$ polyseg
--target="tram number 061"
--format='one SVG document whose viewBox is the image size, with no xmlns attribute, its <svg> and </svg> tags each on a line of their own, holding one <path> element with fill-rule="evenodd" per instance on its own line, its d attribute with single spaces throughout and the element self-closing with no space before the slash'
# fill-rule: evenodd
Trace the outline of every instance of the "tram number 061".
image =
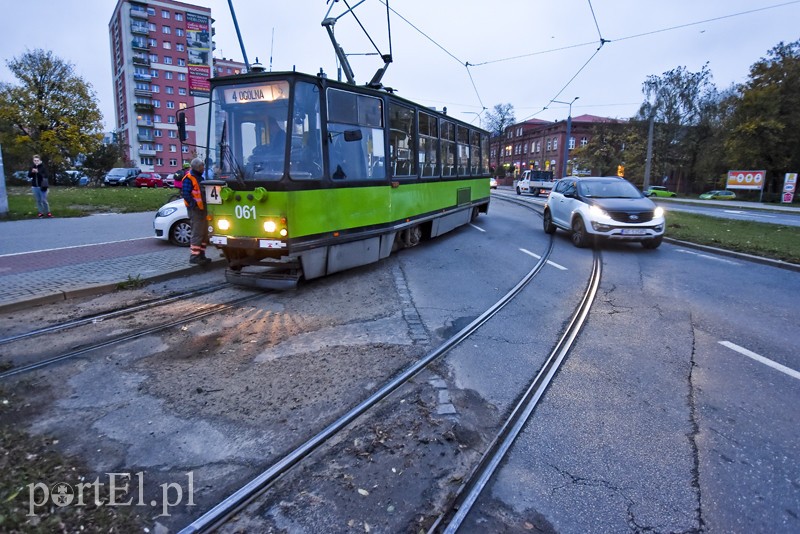
<svg viewBox="0 0 800 534">
<path fill-rule="evenodd" d="M 256 210 L 255 206 L 247 206 L 237 205 L 235 208 L 235 217 L 238 219 L 257 219 Z"/>
</svg>

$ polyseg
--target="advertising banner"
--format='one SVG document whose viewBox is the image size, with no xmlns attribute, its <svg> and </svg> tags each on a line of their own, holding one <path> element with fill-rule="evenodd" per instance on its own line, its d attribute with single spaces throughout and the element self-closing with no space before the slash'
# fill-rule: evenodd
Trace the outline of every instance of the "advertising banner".
<svg viewBox="0 0 800 534">
<path fill-rule="evenodd" d="M 782 203 L 792 203 L 794 194 L 796 190 L 798 173 L 786 173 L 784 182 L 782 198 Z"/>
<path fill-rule="evenodd" d="M 766 171 L 764 170 L 760 170 L 756 171 L 728 171 L 726 189 L 762 190 L 766 180 L 765 181 Z"/>
<path fill-rule="evenodd" d="M 186 13 L 186 31 L 188 62 L 188 75 L 189 93 L 193 96 L 208 97 L 210 93 L 210 84 L 208 80 L 211 74 L 210 60 L 211 56 L 211 34 L 209 17 L 192 13 Z"/>
</svg>

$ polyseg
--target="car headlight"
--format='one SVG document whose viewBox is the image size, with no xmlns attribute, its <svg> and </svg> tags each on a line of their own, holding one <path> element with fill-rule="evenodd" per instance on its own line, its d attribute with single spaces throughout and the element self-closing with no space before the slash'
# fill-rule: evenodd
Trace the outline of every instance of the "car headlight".
<svg viewBox="0 0 800 534">
<path fill-rule="evenodd" d="M 607 218 L 608 214 L 602 209 L 597 206 L 593 205 L 589 207 L 589 213 L 591 217 L 596 218 L 601 218 L 599 217 Z"/>
<path fill-rule="evenodd" d="M 664 209 L 661 207 L 656 207 L 656 208 L 654 211 L 654 217 L 659 218 L 664 216 Z"/>
<path fill-rule="evenodd" d="M 173 207 L 169 207 L 167 208 L 163 208 L 157 212 L 156 217 L 166 217 L 176 212 L 177 208 Z"/>
</svg>

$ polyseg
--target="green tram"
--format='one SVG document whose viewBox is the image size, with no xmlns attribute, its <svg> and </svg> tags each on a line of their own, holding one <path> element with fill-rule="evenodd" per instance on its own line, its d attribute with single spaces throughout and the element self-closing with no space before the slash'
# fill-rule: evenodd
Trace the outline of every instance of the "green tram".
<svg viewBox="0 0 800 534">
<path fill-rule="evenodd" d="M 211 91 L 207 167 L 211 167 L 215 176 L 202 182 L 209 215 L 210 244 L 220 248 L 228 262 L 226 277 L 231 283 L 284 290 L 295 286 L 300 278 L 311 279 L 380 260 L 396 250 L 414 246 L 422 240 L 439 236 L 489 211 L 489 139 L 486 131 L 396 96 L 392 91 L 330 80 L 322 73 L 316 76 L 294 72 L 257 72 L 211 79 Z M 179 114 L 179 129 L 183 138 L 185 127 Z"/>
</svg>

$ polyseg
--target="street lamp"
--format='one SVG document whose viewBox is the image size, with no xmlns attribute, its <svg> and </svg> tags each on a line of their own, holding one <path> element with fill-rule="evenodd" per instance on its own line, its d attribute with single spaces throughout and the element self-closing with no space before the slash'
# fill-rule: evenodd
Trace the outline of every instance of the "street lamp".
<svg viewBox="0 0 800 534">
<path fill-rule="evenodd" d="M 477 116 L 479 123 L 479 128 L 482 128 L 482 123 L 481 116 L 483 112 L 476 112 L 466 111 L 461 113 L 468 114 L 473 114 Z"/>
<path fill-rule="evenodd" d="M 576 96 L 571 102 L 566 102 L 554 100 L 550 102 L 557 103 L 567 104 L 569 108 L 566 131 L 566 140 L 564 148 L 563 169 L 562 177 L 567 177 L 567 164 L 568 158 L 569 144 L 571 132 L 571 109 L 572 105 L 579 97 Z"/>
</svg>

